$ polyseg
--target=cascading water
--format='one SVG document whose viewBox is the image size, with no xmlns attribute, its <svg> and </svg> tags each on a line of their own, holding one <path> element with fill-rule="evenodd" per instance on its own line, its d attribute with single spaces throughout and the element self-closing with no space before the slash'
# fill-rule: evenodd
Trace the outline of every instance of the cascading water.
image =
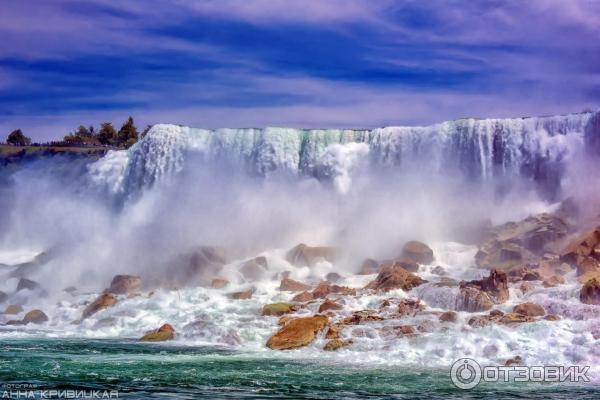
<svg viewBox="0 0 600 400">
<path fill-rule="evenodd" d="M 369 149 L 363 155 L 373 167 L 412 169 L 424 169 L 434 172 L 456 170 L 472 181 L 486 182 L 521 177 L 531 181 L 541 188 L 550 198 L 558 193 L 565 166 L 571 156 L 587 141 L 594 144 L 598 113 L 585 112 L 560 116 L 502 119 L 464 119 L 422 127 L 389 127 L 370 130 L 314 130 L 283 128 L 209 130 L 162 124 L 153 126 L 144 140 L 133 146 L 122 159 L 121 167 L 114 171 L 122 176 L 112 178 L 110 182 L 120 182 L 112 188 L 128 195 L 162 181 L 182 170 L 189 155 L 194 154 L 211 163 L 217 163 L 238 169 L 254 175 L 265 176 L 275 172 L 320 178 L 330 177 L 329 164 L 324 160 L 329 146 L 363 142 Z M 116 156 L 109 156 L 98 163 L 113 163 Z M 94 166 L 92 172 L 107 168 Z"/>
</svg>

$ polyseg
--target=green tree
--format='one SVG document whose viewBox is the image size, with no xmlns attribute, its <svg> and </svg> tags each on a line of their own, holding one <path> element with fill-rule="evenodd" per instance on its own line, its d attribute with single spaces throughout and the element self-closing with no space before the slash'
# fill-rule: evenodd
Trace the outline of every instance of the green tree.
<svg viewBox="0 0 600 400">
<path fill-rule="evenodd" d="M 127 148 L 137 142 L 138 138 L 138 134 L 137 129 L 134 124 L 133 118 L 130 116 L 120 129 L 118 133 L 118 139 L 119 145 Z"/>
<path fill-rule="evenodd" d="M 31 143 L 31 139 L 25 136 L 21 130 L 22 129 L 16 129 L 9 134 L 6 141 L 7 143 L 8 144 L 16 146 L 26 146 L 30 144 Z"/>
<path fill-rule="evenodd" d="M 118 133 L 110 122 L 103 122 L 96 136 L 100 143 L 104 145 L 117 145 L 117 137 Z"/>
<path fill-rule="evenodd" d="M 145 129 L 143 131 L 140 136 L 140 139 L 143 139 L 147 134 L 152 127 L 152 125 L 147 125 Z"/>
</svg>

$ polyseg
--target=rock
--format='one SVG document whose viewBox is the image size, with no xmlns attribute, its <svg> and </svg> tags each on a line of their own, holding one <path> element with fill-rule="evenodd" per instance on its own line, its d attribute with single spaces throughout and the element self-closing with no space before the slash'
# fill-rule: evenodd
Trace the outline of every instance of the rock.
<svg viewBox="0 0 600 400">
<path fill-rule="evenodd" d="M 277 350 L 293 349 L 305 346 L 311 343 L 316 337 L 317 333 L 324 329 L 328 323 L 328 317 L 320 315 L 316 315 L 311 317 L 298 318 L 291 320 L 284 325 L 267 341 L 266 346 L 272 349 Z"/>
<path fill-rule="evenodd" d="M 559 276 L 555 275 L 543 281 L 543 286 L 547 288 L 552 287 L 554 287 L 565 283 L 565 279 Z"/>
<path fill-rule="evenodd" d="M 431 264 L 434 260 L 434 254 L 431 248 L 424 243 L 417 241 L 408 241 L 404 246 L 402 252 L 402 257 L 408 260 L 421 264 Z"/>
<path fill-rule="evenodd" d="M 560 320 L 560 316 L 559 316 L 555 314 L 549 314 L 544 317 L 545 320 L 550 321 L 556 321 Z"/>
<path fill-rule="evenodd" d="M 18 314 L 23 311 L 23 308 L 19 305 L 8 305 L 3 314 L 12 315 Z"/>
<path fill-rule="evenodd" d="M 532 317 L 541 316 L 545 315 L 545 311 L 543 307 L 539 305 L 532 303 L 524 303 L 517 305 L 513 308 L 513 312 L 523 315 Z"/>
<path fill-rule="evenodd" d="M 493 318 L 499 318 L 505 315 L 505 313 L 500 310 L 496 309 L 489 311 L 489 316 Z"/>
<path fill-rule="evenodd" d="M 324 246 L 316 247 L 308 246 L 304 244 L 299 244 L 288 252 L 286 255 L 286 260 L 295 266 L 300 267 L 307 266 L 311 267 L 322 261 L 334 262 L 336 258 L 336 249 L 333 247 L 328 247 Z"/>
<path fill-rule="evenodd" d="M 331 272 L 327 274 L 325 279 L 329 282 L 331 283 L 335 283 L 339 282 L 342 278 L 342 276 L 337 273 L 333 272 Z"/>
<path fill-rule="evenodd" d="M 18 283 L 16 290 L 16 292 L 18 292 L 25 289 L 33 291 L 39 288 L 41 288 L 40 284 L 32 280 L 27 279 L 25 278 L 21 278 Z"/>
<path fill-rule="evenodd" d="M 38 309 L 33 310 L 26 313 L 22 320 L 23 324 L 33 323 L 36 324 L 41 324 L 48 321 L 49 320 L 46 314 L 42 311 Z"/>
<path fill-rule="evenodd" d="M 415 335 L 417 332 L 413 325 L 401 325 L 391 326 L 387 325 L 389 326 L 384 326 L 381 330 L 381 335 L 385 336 L 389 336 L 393 335 L 398 337 Z"/>
<path fill-rule="evenodd" d="M 108 293 L 104 293 L 98 297 L 95 301 L 88 305 L 84 310 L 82 314 L 82 320 L 90 316 L 103 309 L 106 309 L 114 306 L 117 302 L 117 298 L 112 294 Z"/>
<path fill-rule="evenodd" d="M 141 277 L 137 276 L 129 275 L 115 275 L 112 280 L 108 292 L 115 294 L 130 294 L 135 293 L 140 291 L 142 287 L 142 281 Z"/>
<path fill-rule="evenodd" d="M 8 298 L 8 296 L 5 292 L 1 291 L 0 292 L 0 303 L 1 303 L 5 302 Z"/>
<path fill-rule="evenodd" d="M 370 322 L 381 321 L 385 319 L 377 314 L 374 310 L 362 310 L 353 312 L 350 316 L 344 318 L 340 323 L 343 325 L 357 325 L 366 322 Z"/>
<path fill-rule="evenodd" d="M 495 304 L 500 304 L 505 302 L 509 297 L 507 278 L 507 273 L 493 269 L 490 273 L 489 277 L 479 280 L 475 280 L 468 282 L 462 281 L 460 284 L 460 292 L 457 300 L 456 309 L 460 311 L 468 311 L 473 312 L 484 311 L 491 308 Z"/>
<path fill-rule="evenodd" d="M 377 273 L 379 270 L 379 264 L 376 260 L 372 259 L 365 259 L 362 264 L 359 272 L 357 273 L 360 275 L 368 275 Z"/>
<path fill-rule="evenodd" d="M 325 338 L 328 339 L 337 339 L 339 338 L 344 326 L 341 324 L 333 324 L 331 325 L 330 325 L 326 333 Z"/>
<path fill-rule="evenodd" d="M 414 316 L 419 312 L 425 309 L 425 306 L 418 300 L 406 299 L 402 299 L 398 305 L 398 314 L 401 316 Z"/>
<path fill-rule="evenodd" d="M 249 289 L 249 290 L 231 293 L 228 296 L 229 298 L 237 300 L 246 300 L 251 298 L 254 292 L 254 289 Z"/>
<path fill-rule="evenodd" d="M 278 325 L 281 326 L 285 325 L 286 323 L 293 319 L 290 315 L 284 315 L 280 317 L 277 322 Z"/>
<path fill-rule="evenodd" d="M 442 322 L 450 322 L 455 323 L 457 320 L 457 313 L 453 311 L 445 311 L 447 312 L 443 312 L 439 317 L 439 321 Z"/>
<path fill-rule="evenodd" d="M 268 271 L 268 265 L 266 257 L 260 256 L 253 259 L 247 261 L 242 264 L 239 269 L 243 277 L 248 281 L 254 281 L 262 279 L 266 275 Z"/>
<path fill-rule="evenodd" d="M 433 321 L 429 320 L 423 320 L 425 321 L 421 321 L 417 327 L 417 331 L 423 333 L 430 333 L 434 331 L 435 329 L 435 324 Z"/>
<path fill-rule="evenodd" d="M 591 273 L 596 273 L 600 272 L 600 262 L 594 258 L 589 256 L 587 257 L 582 257 L 578 261 L 576 266 L 577 270 L 577 276 L 585 275 Z"/>
<path fill-rule="evenodd" d="M 349 346 L 354 342 L 350 339 L 348 340 L 334 339 L 333 339 L 328 341 L 324 347 L 325 352 L 326 351 L 335 351 L 341 348 Z"/>
<path fill-rule="evenodd" d="M 175 336 L 175 331 L 173 327 L 169 324 L 164 324 L 156 330 L 148 332 L 139 339 L 141 341 L 149 341 L 153 342 L 173 340 Z"/>
<path fill-rule="evenodd" d="M 519 365 L 523 365 L 523 361 L 522 357 L 518 356 L 516 356 L 507 360 L 506 361 L 504 365 L 506 366 Z"/>
<path fill-rule="evenodd" d="M 419 269 L 419 265 L 414 261 L 407 259 L 398 259 L 394 260 L 384 260 L 379 268 L 380 272 L 382 269 L 389 268 L 395 266 L 403 267 L 406 271 L 416 273 Z"/>
<path fill-rule="evenodd" d="M 343 309 L 341 305 L 331 300 L 327 299 L 319 306 L 318 313 L 322 313 L 329 310 L 338 310 Z"/>
<path fill-rule="evenodd" d="M 523 294 L 530 292 L 533 288 L 532 284 L 528 282 L 523 282 L 519 287 L 519 288 Z"/>
<path fill-rule="evenodd" d="M 431 271 L 433 275 L 434 274 L 439 276 L 443 276 L 447 275 L 447 273 L 445 269 L 441 266 L 438 265 Z"/>
<path fill-rule="evenodd" d="M 576 268 L 578 263 L 587 257 L 591 256 L 595 253 L 594 250 L 599 247 L 600 241 L 600 227 L 580 234 L 571 240 L 563 249 L 560 253 L 560 260 L 565 262 Z"/>
<path fill-rule="evenodd" d="M 459 282 L 451 278 L 442 276 L 438 282 L 434 283 L 435 288 L 436 287 L 454 287 L 459 286 Z"/>
<path fill-rule="evenodd" d="M 459 311 L 478 312 L 489 310 L 494 306 L 494 302 L 488 294 L 475 287 L 465 287 L 460 289 L 459 295 L 458 295 L 455 308 Z"/>
<path fill-rule="evenodd" d="M 298 292 L 303 291 L 310 290 L 310 286 L 297 281 L 293 280 L 289 278 L 283 278 L 281 281 L 279 290 L 282 291 L 287 291 Z"/>
<path fill-rule="evenodd" d="M 511 313 L 505 314 L 505 315 L 501 317 L 498 323 L 506 325 L 509 325 L 519 323 L 533 322 L 534 318 L 530 316 L 513 312 Z"/>
<path fill-rule="evenodd" d="M 230 282 L 226 279 L 222 278 L 214 278 L 211 283 L 211 288 L 216 289 L 221 289 L 229 285 Z"/>
<path fill-rule="evenodd" d="M 426 282 L 426 281 L 416 275 L 407 271 L 403 268 L 398 266 L 394 266 L 389 268 L 385 268 L 380 271 L 375 280 L 368 284 L 365 288 L 367 289 L 388 291 L 400 288 L 407 291 Z"/>
<path fill-rule="evenodd" d="M 356 289 L 351 288 L 337 285 L 332 285 L 327 282 L 321 282 L 312 292 L 312 296 L 314 299 L 321 298 L 326 298 L 329 294 L 345 295 L 352 296 L 356 295 Z"/>
<path fill-rule="evenodd" d="M 531 281 L 542 280 L 539 272 L 532 269 L 526 266 L 521 266 L 519 267 L 510 269 L 508 272 L 508 276 L 510 280 L 514 282 L 519 281 Z"/>
<path fill-rule="evenodd" d="M 469 319 L 468 323 L 471 327 L 475 328 L 479 328 L 488 325 L 493 322 L 497 322 L 506 315 L 500 310 L 491 310 L 489 314 L 485 315 L 475 316 Z"/>
<path fill-rule="evenodd" d="M 585 304 L 600 305 L 600 279 L 594 278 L 586 282 L 582 287 L 580 293 L 580 301 Z"/>
<path fill-rule="evenodd" d="M 228 258 L 224 249 L 220 247 L 212 246 L 201 246 L 181 258 L 173 268 L 168 268 L 169 274 L 168 278 L 173 284 L 180 285 L 195 285 L 197 284 L 208 285 L 214 276 L 218 274 L 220 269 L 229 262 Z"/>
<path fill-rule="evenodd" d="M 288 303 L 282 302 L 274 303 L 265 305 L 262 310 L 261 315 L 266 316 L 280 316 L 285 314 L 292 313 L 298 310 L 298 306 Z"/>
<path fill-rule="evenodd" d="M 311 293 L 307 291 L 304 291 L 296 295 L 292 298 L 292 301 L 297 302 L 305 302 L 313 300 L 313 297 Z"/>
</svg>

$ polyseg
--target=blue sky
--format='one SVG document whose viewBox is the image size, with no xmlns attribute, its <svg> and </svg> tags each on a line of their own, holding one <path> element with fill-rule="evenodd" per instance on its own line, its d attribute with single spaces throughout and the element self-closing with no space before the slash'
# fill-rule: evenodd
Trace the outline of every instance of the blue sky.
<svg viewBox="0 0 600 400">
<path fill-rule="evenodd" d="M 600 105 L 600 1 L 587 0 L 471 1 L 306 0 L 130 1 L 86 0 L 25 1 L 3 0 L 0 4 L 0 135 L 18 127 L 37 140 L 58 138 L 78 126 L 110 121 L 119 124 L 131 114 L 140 126 L 164 121 L 200 127 L 255 127 L 270 126 L 319 127 L 373 127 L 387 125 L 426 124 L 469 116 L 500 117 L 575 112 Z"/>
</svg>

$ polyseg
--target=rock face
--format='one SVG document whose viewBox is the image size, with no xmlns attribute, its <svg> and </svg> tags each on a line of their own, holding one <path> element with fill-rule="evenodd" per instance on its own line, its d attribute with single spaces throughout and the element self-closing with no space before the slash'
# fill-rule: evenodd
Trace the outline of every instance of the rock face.
<svg viewBox="0 0 600 400">
<path fill-rule="evenodd" d="M 485 311 L 491 309 L 494 304 L 500 304 L 508 300 L 509 296 L 507 277 L 506 273 L 496 270 L 492 270 L 489 277 L 468 282 L 464 281 L 460 283 L 460 290 L 456 305 L 456 309 L 460 311 L 476 312 Z"/>
<path fill-rule="evenodd" d="M 388 291 L 400 288 L 407 291 L 426 282 L 422 278 L 407 271 L 403 268 L 398 266 L 393 266 L 388 268 L 383 268 L 379 273 L 376 279 L 368 284 L 365 288 L 367 289 Z"/>
<path fill-rule="evenodd" d="M 109 308 L 114 306 L 117 302 L 117 298 L 112 294 L 108 293 L 104 293 L 98 297 L 95 301 L 88 305 L 84 310 L 82 314 L 82 320 L 90 316 L 103 309 Z"/>
<path fill-rule="evenodd" d="M 585 304 L 600 305 L 600 279 L 594 278 L 586 282 L 581 289 L 580 294 L 580 301 Z"/>
<path fill-rule="evenodd" d="M 327 261 L 333 263 L 336 258 L 336 249 L 333 247 L 322 246 L 316 247 L 308 246 L 305 244 L 300 244 L 288 251 L 286 255 L 286 260 L 292 264 L 299 267 L 306 266 L 312 267 L 321 261 Z"/>
<path fill-rule="evenodd" d="M 274 303 L 265 305 L 262 310 L 261 315 L 266 316 L 279 316 L 297 311 L 298 310 L 298 306 L 288 303 L 281 302 L 279 303 Z"/>
<path fill-rule="evenodd" d="M 153 342 L 173 340 L 175 336 L 175 331 L 173 327 L 169 324 L 164 324 L 156 330 L 148 332 L 139 339 L 141 341 L 149 341 Z"/>
<path fill-rule="evenodd" d="M 408 241 L 404 246 L 402 252 L 402 258 L 421 264 L 431 264 L 435 259 L 434 254 L 431 248 L 424 243 L 417 241 Z"/>
<path fill-rule="evenodd" d="M 276 350 L 294 349 L 308 345 L 316 338 L 317 333 L 324 329 L 328 323 L 328 319 L 326 316 L 316 315 L 316 316 L 293 319 L 289 321 L 278 330 L 266 343 L 267 347 Z"/>
<path fill-rule="evenodd" d="M 309 290 L 312 288 L 310 286 L 297 281 L 293 280 L 289 278 L 285 278 L 281 280 L 279 291 L 286 291 L 297 292 Z"/>
<path fill-rule="evenodd" d="M 118 294 L 131 294 L 136 293 L 140 291 L 142 287 L 142 281 L 141 277 L 137 276 L 129 275 L 116 275 L 112 280 L 110 286 L 108 290 L 109 293 Z"/>
<path fill-rule="evenodd" d="M 513 312 L 519 314 L 532 317 L 541 316 L 545 316 L 545 311 L 543 307 L 539 305 L 532 303 L 524 303 L 517 305 L 513 308 Z"/>
</svg>

